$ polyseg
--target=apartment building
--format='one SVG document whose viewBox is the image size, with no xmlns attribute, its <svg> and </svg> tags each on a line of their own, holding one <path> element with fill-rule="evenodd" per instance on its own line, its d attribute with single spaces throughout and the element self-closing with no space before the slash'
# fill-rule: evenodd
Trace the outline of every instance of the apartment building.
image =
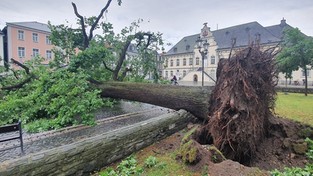
<svg viewBox="0 0 313 176">
<path fill-rule="evenodd" d="M 292 27 L 286 23 L 286 19 L 282 19 L 280 23 L 272 26 L 264 27 L 257 22 L 252 22 L 213 31 L 205 24 L 201 31 L 201 33 L 188 36 L 185 37 L 172 47 L 167 53 L 163 55 L 164 65 L 164 69 L 162 73 L 163 77 L 167 79 L 171 79 L 175 75 L 182 81 L 197 85 L 201 85 L 200 80 L 202 83 L 202 65 L 205 72 L 203 79 L 206 85 L 214 85 L 216 78 L 216 72 L 219 60 L 224 58 L 228 58 L 232 47 L 234 44 L 233 52 L 242 48 L 246 47 L 253 42 L 258 42 L 263 49 L 275 46 L 282 41 L 283 33 L 284 30 Z M 207 41 L 209 45 L 207 54 L 202 61 L 201 54 L 196 46 L 196 42 L 199 38 Z M 291 80 L 291 84 L 301 83 L 304 78 L 304 73 L 301 69 L 293 73 L 293 80 Z M 313 79 L 309 69 L 308 83 L 312 84 Z M 285 80 L 283 75 L 280 75 L 279 83 L 283 84 Z"/>
<path fill-rule="evenodd" d="M 55 47 L 51 43 L 49 36 L 51 32 L 47 24 L 45 24 L 33 21 L 34 22 L 10 22 L 6 23 L 6 27 L 2 30 L 5 35 L 4 49 L 4 57 L 7 61 L 12 58 L 22 63 L 31 59 L 37 56 L 43 57 L 45 59 L 42 64 L 47 64 L 53 57 L 52 47 Z"/>
</svg>

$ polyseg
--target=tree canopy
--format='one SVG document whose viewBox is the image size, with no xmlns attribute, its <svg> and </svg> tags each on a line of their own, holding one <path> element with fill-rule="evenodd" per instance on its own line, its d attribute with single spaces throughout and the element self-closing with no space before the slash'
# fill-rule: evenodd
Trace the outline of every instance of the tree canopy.
<svg viewBox="0 0 313 176">
<path fill-rule="evenodd" d="M 284 32 L 284 41 L 282 45 L 282 49 L 281 53 L 277 56 L 278 65 L 281 72 L 285 73 L 287 78 L 291 78 L 292 71 L 295 71 L 299 69 L 302 69 L 304 75 L 305 83 L 305 95 L 307 95 L 307 79 L 308 75 L 307 74 L 309 69 L 311 69 L 313 58 L 313 41 L 312 37 L 308 37 L 303 34 L 298 28 L 291 28 L 293 29 L 289 29 Z"/>
<path fill-rule="evenodd" d="M 50 37 L 52 44 L 56 46 L 53 50 L 54 56 L 54 60 L 50 62 L 48 67 L 41 64 L 44 58 L 40 57 L 32 58 L 29 62 L 21 63 L 13 58 L 10 63 L 20 66 L 19 70 L 11 69 L 5 76 L 1 76 L 0 89 L 0 125 L 15 122 L 21 119 L 28 131 L 38 131 L 61 128 L 62 127 L 75 124 L 94 124 L 93 112 L 103 106 L 112 106 L 112 100 L 100 98 L 100 91 L 92 84 L 96 82 L 113 80 L 116 81 L 123 81 L 128 80 L 137 81 L 143 81 L 148 74 L 154 75 L 153 78 L 158 79 L 158 72 L 156 68 L 157 62 L 157 52 L 162 44 L 162 34 L 149 31 L 140 31 L 140 24 L 143 20 L 139 19 L 123 29 L 120 33 L 115 33 L 112 23 L 102 21 L 102 15 L 109 6 L 112 0 L 108 0 L 107 3 L 98 16 L 90 17 L 84 17 L 79 14 L 78 9 L 73 2 L 72 5 L 75 13 L 78 18 L 78 28 L 72 28 L 65 24 L 57 25 L 48 24 L 51 30 Z M 131 46 L 135 54 L 131 55 L 127 52 Z M 119 6 L 122 0 L 118 0 Z M 89 32 L 85 31 L 89 28 Z"/>
</svg>

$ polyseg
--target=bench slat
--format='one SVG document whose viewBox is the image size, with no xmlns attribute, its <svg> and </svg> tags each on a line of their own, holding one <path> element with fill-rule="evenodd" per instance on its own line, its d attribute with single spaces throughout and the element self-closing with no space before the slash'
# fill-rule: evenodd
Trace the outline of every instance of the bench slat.
<svg viewBox="0 0 313 176">
<path fill-rule="evenodd" d="M 18 124 L 14 125 L 9 125 L 1 127 L 0 128 L 0 133 L 5 133 L 17 131 L 19 130 L 19 128 Z"/>
<path fill-rule="evenodd" d="M 4 139 L 1 139 L 0 142 L 4 142 L 12 140 L 20 139 L 20 136 L 16 137 Z"/>
</svg>

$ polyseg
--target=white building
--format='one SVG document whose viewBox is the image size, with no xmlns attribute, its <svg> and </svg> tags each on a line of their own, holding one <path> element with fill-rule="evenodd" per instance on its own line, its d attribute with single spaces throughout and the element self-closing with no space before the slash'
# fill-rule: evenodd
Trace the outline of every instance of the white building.
<svg viewBox="0 0 313 176">
<path fill-rule="evenodd" d="M 172 47 L 167 53 L 163 55 L 164 65 L 164 69 L 162 75 L 165 79 L 170 79 L 175 75 L 183 82 L 195 85 L 201 85 L 202 77 L 202 62 L 205 71 L 204 80 L 204 85 L 214 85 L 216 78 L 216 71 L 219 60 L 228 57 L 234 41 L 235 41 L 233 52 L 244 47 L 246 47 L 253 42 L 258 42 L 263 49 L 275 46 L 282 40 L 283 30 L 287 29 L 292 27 L 286 23 L 286 19 L 282 19 L 280 24 L 266 27 L 264 27 L 257 22 L 252 22 L 213 31 L 212 32 L 205 22 L 200 34 L 196 34 L 185 37 Z M 199 38 L 205 40 L 209 43 L 208 52 L 203 61 L 201 55 L 196 47 L 196 42 Z M 291 80 L 291 84 L 296 84 L 296 80 L 302 84 L 302 79 L 304 79 L 304 74 L 302 74 L 302 69 L 293 73 L 293 80 Z M 312 85 L 313 80 L 309 69 L 308 84 Z M 280 75 L 280 79 L 279 83 L 283 84 L 285 80 L 283 75 Z"/>
<path fill-rule="evenodd" d="M 0 29 L 0 66 L 4 66 L 4 35 L 2 31 Z"/>
</svg>

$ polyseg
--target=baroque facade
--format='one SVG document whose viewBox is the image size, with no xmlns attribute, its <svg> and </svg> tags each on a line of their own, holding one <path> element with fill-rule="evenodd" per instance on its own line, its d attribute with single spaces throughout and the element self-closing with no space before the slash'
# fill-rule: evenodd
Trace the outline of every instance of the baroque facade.
<svg viewBox="0 0 313 176">
<path fill-rule="evenodd" d="M 163 55 L 164 65 L 164 69 L 161 75 L 166 79 L 170 79 L 175 75 L 182 82 L 195 85 L 201 85 L 202 75 L 202 62 L 205 74 L 203 79 L 205 85 L 214 85 L 216 78 L 216 71 L 219 60 L 224 58 L 228 58 L 232 47 L 234 52 L 242 48 L 246 47 L 253 42 L 256 42 L 260 44 L 261 48 L 265 49 L 276 46 L 282 41 L 283 33 L 284 30 L 292 27 L 286 23 L 286 19 L 282 19 L 280 24 L 266 27 L 264 27 L 257 22 L 252 22 L 213 31 L 212 32 L 205 22 L 200 34 L 191 35 L 185 37 L 172 47 L 167 53 Z M 206 40 L 209 44 L 207 55 L 202 58 L 201 54 L 196 46 L 196 41 L 199 39 Z M 304 76 L 300 70 L 293 73 L 294 76 L 291 84 L 302 83 Z M 284 80 L 283 75 L 280 75 L 279 83 L 283 84 Z M 313 81 L 309 72 L 308 83 Z"/>
</svg>

